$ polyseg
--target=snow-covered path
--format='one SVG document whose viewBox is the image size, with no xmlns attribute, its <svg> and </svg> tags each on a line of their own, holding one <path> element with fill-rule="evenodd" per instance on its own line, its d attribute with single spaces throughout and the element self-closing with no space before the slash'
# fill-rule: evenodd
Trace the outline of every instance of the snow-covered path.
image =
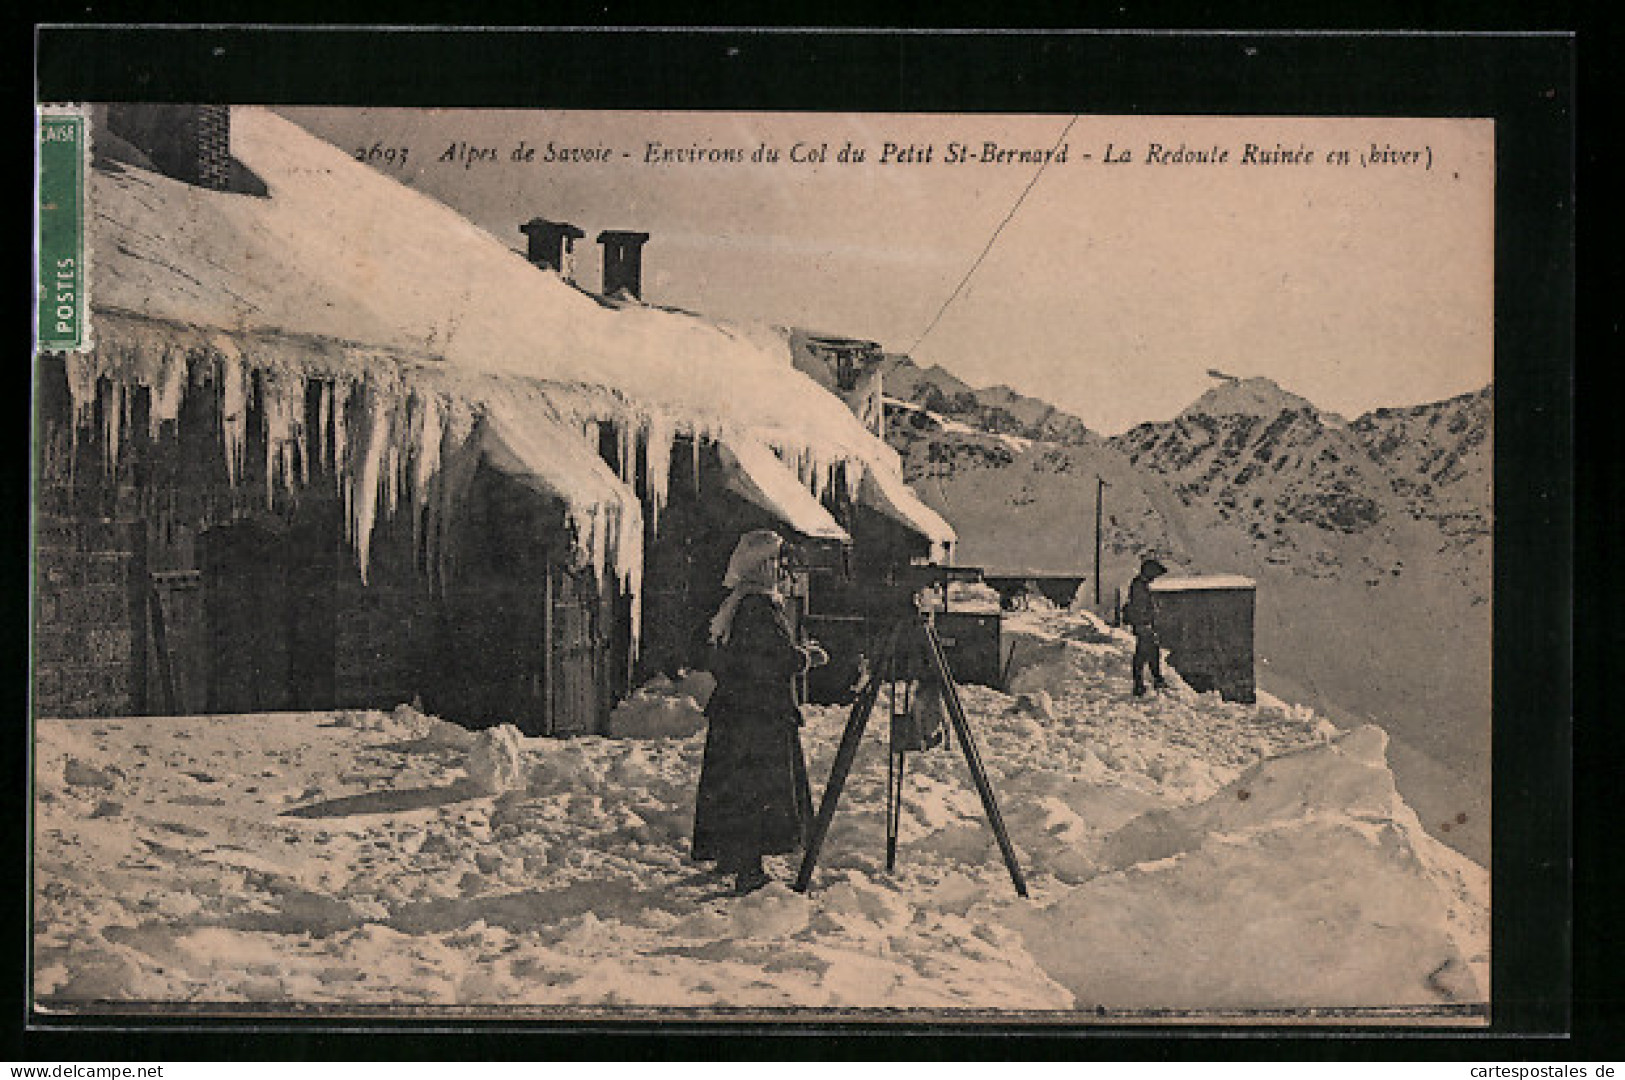
<svg viewBox="0 0 1625 1080">
<path fill-rule="evenodd" d="M 528 740 L 506 727 L 476 734 L 412 711 L 36 722 L 34 982 L 44 1007 L 111 1001 L 362 1005 L 786 1007 L 1053 1011 L 1058 1018 L 1121 1008 L 1208 1009 L 1440 1005 L 1487 1000 L 1488 874 L 1427 836 L 1394 790 L 1378 728 L 1341 734 L 1301 707 L 1229 705 L 1182 687 L 1140 703 L 1127 696 L 1127 641 L 1082 615 L 1022 614 L 1010 694 L 969 686 L 962 692 L 1033 895 L 1016 898 L 957 749 L 910 755 L 898 870 L 884 871 L 884 718 L 870 725 L 808 896 L 776 884 L 743 899 L 685 856 L 702 741 L 697 711 L 674 687 L 618 714 L 618 729 L 666 736 Z M 804 734 L 816 794 L 821 794 L 846 712 L 813 707 Z"/>
</svg>

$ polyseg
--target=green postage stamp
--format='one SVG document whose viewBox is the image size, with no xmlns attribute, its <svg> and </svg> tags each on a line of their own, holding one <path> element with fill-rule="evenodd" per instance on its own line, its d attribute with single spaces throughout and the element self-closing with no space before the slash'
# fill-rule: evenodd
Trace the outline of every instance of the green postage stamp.
<svg viewBox="0 0 1625 1080">
<path fill-rule="evenodd" d="M 86 348 L 88 341 L 85 294 L 85 170 L 89 134 L 86 115 L 80 109 L 45 105 L 38 112 L 37 173 L 37 241 L 36 245 L 38 284 L 37 337 L 41 349 L 70 350 Z"/>
</svg>

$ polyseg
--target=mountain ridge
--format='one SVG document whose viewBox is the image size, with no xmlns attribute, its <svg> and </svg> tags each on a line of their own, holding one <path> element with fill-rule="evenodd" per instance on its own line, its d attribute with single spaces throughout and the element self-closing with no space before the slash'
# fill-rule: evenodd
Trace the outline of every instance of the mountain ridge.
<svg viewBox="0 0 1625 1080">
<path fill-rule="evenodd" d="M 904 354 L 884 354 L 880 369 L 887 395 L 982 428 L 990 433 L 1012 435 L 1028 439 L 1074 444 L 1097 437 L 1081 419 L 1039 398 L 1027 395 L 1002 384 L 976 389 L 938 365 L 922 368 Z"/>
<path fill-rule="evenodd" d="M 1239 377 L 1209 372 L 1218 382 L 1179 413 L 1177 418 L 1199 415 L 1221 416 L 1248 415 L 1269 419 L 1284 411 L 1309 411 L 1330 418 L 1333 414 L 1324 414 L 1307 399 L 1285 390 L 1267 376 Z"/>
<path fill-rule="evenodd" d="M 1493 386 L 1436 402 L 1372 410 L 1349 422 L 1264 379 L 1225 380 L 1169 420 L 1146 422 L 1116 436 L 1018 442 L 977 422 L 991 397 L 949 400 L 956 423 L 889 422 L 887 434 L 920 495 L 960 533 L 957 560 L 994 574 L 1093 577 L 1096 481 L 1102 481 L 1101 592 L 1108 608 L 1143 556 L 1154 553 L 1179 571 L 1244 574 L 1257 580 L 1256 644 L 1260 684 L 1290 689 L 1297 699 L 1353 723 L 1377 720 L 1391 731 L 1408 797 L 1444 839 L 1476 858 L 1487 859 Z M 916 398 L 930 395 L 916 383 L 905 386 Z"/>
</svg>

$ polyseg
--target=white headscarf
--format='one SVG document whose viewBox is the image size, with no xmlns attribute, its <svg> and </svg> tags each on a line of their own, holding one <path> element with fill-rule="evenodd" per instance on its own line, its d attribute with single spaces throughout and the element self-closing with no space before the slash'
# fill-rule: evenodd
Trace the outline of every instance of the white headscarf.
<svg viewBox="0 0 1625 1080">
<path fill-rule="evenodd" d="M 729 639 L 733 618 L 739 604 L 745 595 L 756 594 L 776 596 L 779 583 L 779 558 L 784 541 L 775 531 L 763 529 L 750 532 L 741 537 L 731 557 L 722 584 L 732 590 L 710 622 L 710 639 L 713 644 L 726 644 Z"/>
</svg>

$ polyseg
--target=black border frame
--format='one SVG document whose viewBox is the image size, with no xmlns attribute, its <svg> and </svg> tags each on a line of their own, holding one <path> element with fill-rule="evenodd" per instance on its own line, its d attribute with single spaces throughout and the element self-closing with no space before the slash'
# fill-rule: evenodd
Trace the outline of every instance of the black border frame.
<svg viewBox="0 0 1625 1080">
<path fill-rule="evenodd" d="M 37 1027 L 18 988 L 17 1058 L 109 1056 L 437 1058 L 477 1051 L 488 1057 L 862 1057 L 1145 1056 L 1166 1057 L 1251 1057 L 1273 1045 L 1305 1057 L 1417 1057 L 1425 1049 L 1450 1057 L 1557 1058 L 1573 1029 L 1572 811 L 1575 291 L 1575 43 L 1571 33 L 1148 32 L 603 29 L 496 30 L 80 25 L 36 29 L 36 101 L 133 100 L 396 106 L 1273 115 L 1480 116 L 1496 120 L 1495 726 L 1493 1023 L 1484 1036 L 1427 1029 L 1176 1028 L 969 1029 L 844 1025 L 837 1032 L 798 1025 L 592 1024 L 581 1028 L 473 1022 L 448 1039 L 407 1021 L 358 1026 L 292 1019 L 246 1032 L 240 1023 L 189 1020 L 141 1025 L 117 1019 Z M 13 715 L 26 716 L 27 628 L 20 617 L 6 628 L 15 673 Z M 9 789 L 26 795 L 25 753 L 14 754 Z M 8 476 L 7 496 L 26 509 L 27 478 Z M 21 541 L 20 581 L 27 572 L 26 511 L 14 518 Z M 24 418 L 12 461 L 32 460 Z M 26 928 L 0 938 L 25 948 Z"/>
</svg>

